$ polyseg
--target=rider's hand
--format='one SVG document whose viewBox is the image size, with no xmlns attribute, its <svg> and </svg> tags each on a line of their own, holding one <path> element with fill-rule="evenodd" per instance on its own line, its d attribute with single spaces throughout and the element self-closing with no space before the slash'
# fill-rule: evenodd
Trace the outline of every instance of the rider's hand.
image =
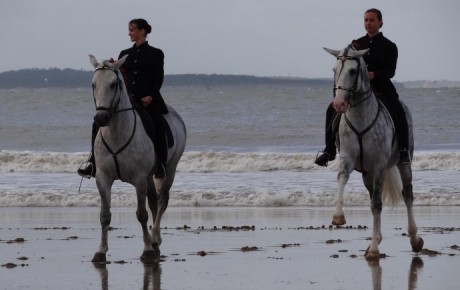
<svg viewBox="0 0 460 290">
<path fill-rule="evenodd" d="M 375 73 L 373 72 L 368 72 L 368 77 L 371 81 L 372 80 L 375 78 Z"/>
<path fill-rule="evenodd" d="M 141 99 L 141 100 L 144 107 L 146 107 L 150 105 L 152 101 L 152 96 L 146 96 Z"/>
</svg>

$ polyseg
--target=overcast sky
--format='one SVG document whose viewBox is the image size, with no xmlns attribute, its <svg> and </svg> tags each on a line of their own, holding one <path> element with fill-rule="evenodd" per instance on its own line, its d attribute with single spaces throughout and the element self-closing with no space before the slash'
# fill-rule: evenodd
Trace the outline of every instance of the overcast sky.
<svg viewBox="0 0 460 290">
<path fill-rule="evenodd" d="M 281 76 L 319 78 L 332 78 L 333 57 L 323 51 L 322 46 L 341 50 L 353 39 L 364 35 L 363 16 L 365 10 L 372 7 L 379 8 L 383 13 L 384 25 L 381 32 L 398 45 L 399 55 L 397 72 L 394 79 L 398 81 L 419 80 L 460 80 L 460 15 L 460 0 L 383 0 L 379 1 L 359 0 L 122 0 L 0 0 L 0 50 L 1 54 L 0 72 L 28 68 L 48 68 L 53 67 L 92 70 L 87 54 L 93 54 L 99 59 L 116 58 L 121 50 L 131 46 L 128 34 L 128 22 L 133 18 L 144 18 L 152 25 L 153 30 L 148 39 L 151 45 L 161 48 L 165 54 L 165 74 L 195 73 L 214 74 L 241 74 L 261 76 Z"/>
</svg>

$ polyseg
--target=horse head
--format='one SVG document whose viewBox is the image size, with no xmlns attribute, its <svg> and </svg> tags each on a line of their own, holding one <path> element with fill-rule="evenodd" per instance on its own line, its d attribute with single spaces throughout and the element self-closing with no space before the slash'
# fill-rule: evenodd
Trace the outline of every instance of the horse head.
<svg viewBox="0 0 460 290">
<path fill-rule="evenodd" d="M 333 106 L 338 113 L 343 113 L 347 111 L 349 107 L 360 103 L 359 99 L 370 92 L 370 85 L 368 77 L 367 68 L 362 56 L 368 53 L 369 49 L 361 50 L 354 50 L 351 45 L 342 50 L 341 51 L 324 48 L 327 52 L 336 57 L 337 60 L 333 69 L 334 73 L 334 97 Z"/>
<path fill-rule="evenodd" d="M 109 125 L 112 115 L 119 111 L 119 107 L 123 94 L 127 94 L 122 75 L 119 69 L 125 61 L 128 55 L 126 55 L 117 61 L 110 60 L 105 60 L 100 63 L 97 60 L 93 55 L 89 55 L 91 63 L 95 69 L 92 80 L 93 95 L 96 108 L 96 113 L 93 120 L 101 127 Z"/>
</svg>

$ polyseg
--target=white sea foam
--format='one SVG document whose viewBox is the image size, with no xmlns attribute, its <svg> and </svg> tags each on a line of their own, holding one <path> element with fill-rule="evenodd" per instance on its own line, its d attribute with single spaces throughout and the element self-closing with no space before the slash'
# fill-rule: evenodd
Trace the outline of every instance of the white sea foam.
<svg viewBox="0 0 460 290">
<path fill-rule="evenodd" d="M 178 169 L 179 172 L 227 172 L 231 173 L 246 172 L 291 171 L 297 171 L 314 170 L 319 168 L 313 162 L 316 154 L 310 153 L 272 153 L 266 152 L 254 153 L 244 153 L 209 151 L 202 152 L 186 152 L 180 162 Z M 0 150 L 0 172 L 74 172 L 83 163 L 87 160 L 88 153 L 37 152 L 27 151 L 16 151 Z M 460 152 L 426 152 L 416 152 L 413 162 L 412 170 L 460 170 Z M 327 169 L 337 171 L 338 161 L 333 161 Z"/>
<path fill-rule="evenodd" d="M 337 190 L 337 161 L 332 162 L 328 168 L 319 168 L 310 164 L 314 155 L 266 153 L 260 154 L 238 154 L 226 152 L 210 152 L 204 153 L 188 152 L 182 162 L 171 192 L 170 206 L 333 206 Z M 11 170 L 1 170 L 0 175 L 0 206 L 99 206 L 99 195 L 93 179 L 84 179 L 79 191 L 81 178 L 74 173 L 76 164 L 84 161 L 86 156 L 82 154 L 38 153 L 24 153 L 2 152 L 2 166 Z M 419 168 L 413 172 L 415 201 L 415 205 L 460 205 L 460 197 L 458 185 L 460 174 L 458 167 L 458 153 L 427 153 L 417 158 L 414 162 Z M 369 204 L 369 195 L 364 187 L 359 173 L 354 171 L 346 187 L 345 204 L 349 206 L 361 206 Z M 113 187 L 112 202 L 113 206 L 136 206 L 135 190 L 131 185 L 117 181 Z M 449 169 L 445 165 L 446 154 L 451 158 L 457 158 L 457 164 L 448 163 Z M 5 165 L 4 160 L 9 160 L 10 165 Z M 20 156 L 19 163 L 14 156 Z"/>
</svg>

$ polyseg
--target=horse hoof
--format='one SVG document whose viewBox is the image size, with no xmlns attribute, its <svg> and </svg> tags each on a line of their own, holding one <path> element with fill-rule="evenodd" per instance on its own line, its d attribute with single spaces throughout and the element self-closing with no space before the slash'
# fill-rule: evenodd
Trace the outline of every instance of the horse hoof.
<svg viewBox="0 0 460 290">
<path fill-rule="evenodd" d="M 368 247 L 364 255 L 367 261 L 376 261 L 380 259 L 380 254 L 378 250 L 376 251 L 370 251 Z"/>
<path fill-rule="evenodd" d="M 104 263 L 105 265 L 106 261 L 106 254 L 104 253 L 96 252 L 92 260 L 93 263 Z"/>
<path fill-rule="evenodd" d="M 423 239 L 419 237 L 419 240 L 417 244 L 416 245 L 412 245 L 412 251 L 417 253 L 421 251 L 423 249 L 424 243 Z"/>
<path fill-rule="evenodd" d="M 340 226 L 346 224 L 346 220 L 344 216 L 343 215 L 341 216 L 334 216 L 332 222 L 333 226 L 334 225 Z"/>
<path fill-rule="evenodd" d="M 142 263 L 147 264 L 154 264 L 158 262 L 159 260 L 159 252 L 153 251 L 144 251 L 141 256 L 140 258 Z"/>
<path fill-rule="evenodd" d="M 152 243 L 152 247 L 155 253 L 159 256 L 160 254 L 160 247 L 159 243 Z"/>
</svg>

